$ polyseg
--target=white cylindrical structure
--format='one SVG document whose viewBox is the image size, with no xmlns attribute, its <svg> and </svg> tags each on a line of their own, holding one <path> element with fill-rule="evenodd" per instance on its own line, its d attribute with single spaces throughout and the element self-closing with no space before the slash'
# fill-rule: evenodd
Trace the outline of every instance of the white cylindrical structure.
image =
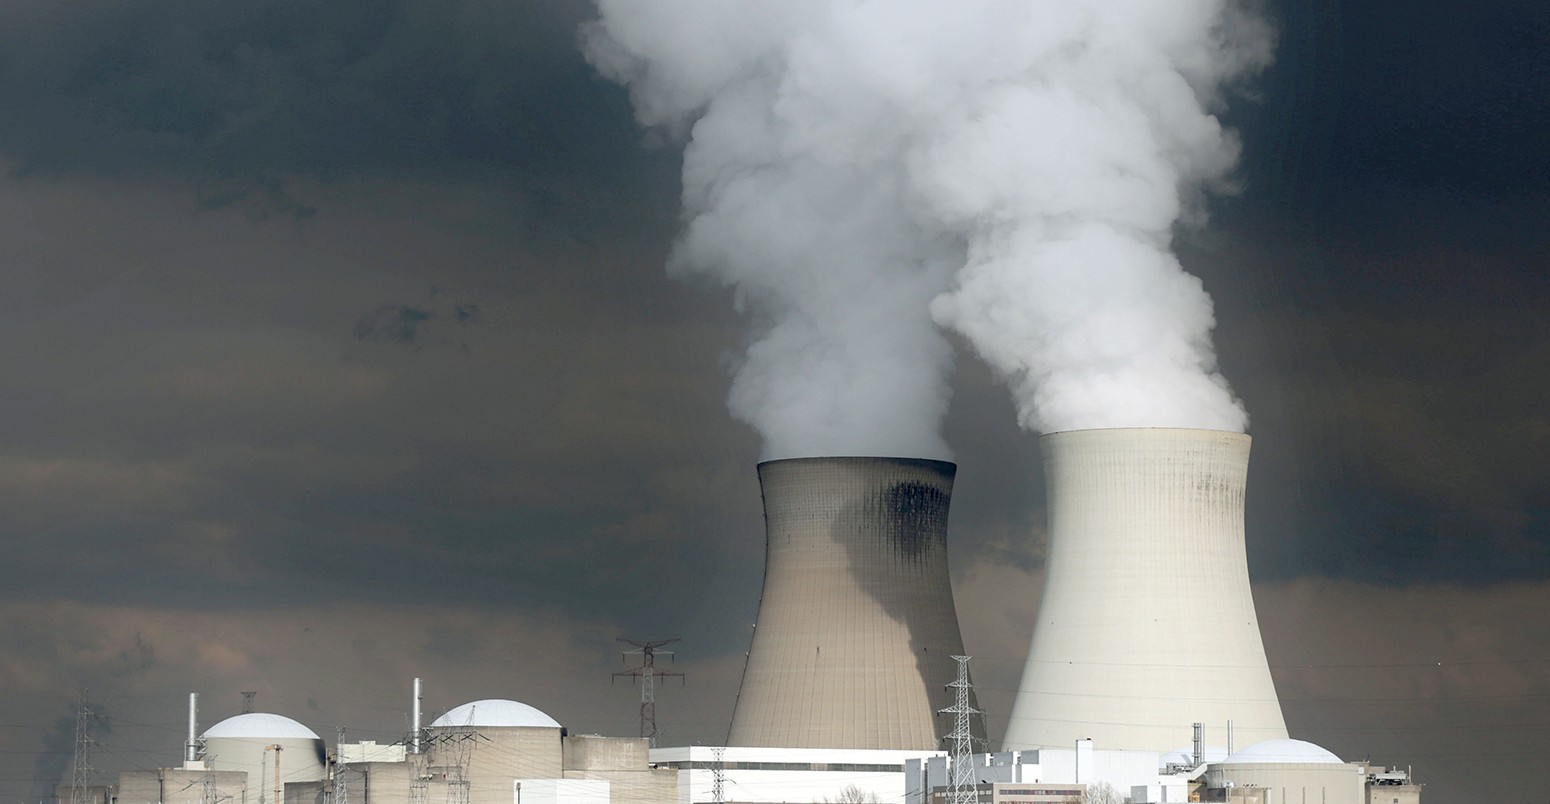
<svg viewBox="0 0 1550 804">
<path fill-rule="evenodd" d="M 729 735 L 729 745 L 757 747 L 933 750 L 953 724 L 935 713 L 954 704 L 944 686 L 956 678 L 956 662 L 949 657 L 964 652 L 949 580 L 946 543 L 948 512 L 956 466 L 947 462 L 906 458 L 825 457 L 768 461 L 759 465 L 767 532 L 766 572 L 755 631 Z"/>
<path fill-rule="evenodd" d="M 198 695 L 196 691 L 189 694 L 188 709 L 187 736 L 185 746 L 185 754 L 184 759 L 185 763 L 193 763 L 199 760 L 198 752 L 197 707 Z"/>
<path fill-rule="evenodd" d="M 1244 540 L 1243 511 L 1250 438 L 1244 434 L 1194 429 L 1130 428 L 1060 432 L 1041 437 L 1048 491 L 1049 526 L 1045 584 L 1029 654 L 1004 741 L 1006 749 L 1067 746 L 1079 738 L 1092 737 L 1099 748 L 1166 752 L 1186 740 L 1194 723 L 1234 723 L 1249 743 L 1286 737 L 1286 729 L 1265 655 L 1249 584 Z"/>
<path fill-rule="evenodd" d="M 306 726 L 287 717 L 265 713 L 247 713 L 228 718 L 210 727 L 204 734 L 206 768 L 216 771 L 241 771 L 247 774 L 248 804 L 284 804 L 273 794 L 275 769 L 280 768 L 280 783 L 322 781 L 326 775 L 326 749 L 322 739 Z"/>
<path fill-rule="evenodd" d="M 417 677 L 413 679 L 412 702 L 412 731 L 410 753 L 417 754 L 421 753 L 421 735 L 422 727 L 421 723 L 422 709 L 422 680 Z"/>
</svg>

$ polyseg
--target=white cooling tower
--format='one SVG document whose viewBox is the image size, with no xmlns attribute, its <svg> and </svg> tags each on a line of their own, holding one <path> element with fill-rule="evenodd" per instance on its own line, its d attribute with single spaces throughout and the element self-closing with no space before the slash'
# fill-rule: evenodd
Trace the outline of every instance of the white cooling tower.
<svg viewBox="0 0 1550 804">
<path fill-rule="evenodd" d="M 1288 736 L 1266 660 L 1248 579 L 1242 519 L 1250 437 L 1232 432 L 1161 428 L 1084 430 L 1055 433 L 1041 437 L 1048 491 L 1049 523 L 1045 585 L 1029 654 L 1004 741 L 1008 749 L 1071 745 L 1079 738 L 1092 738 L 1099 748 L 1166 752 L 1190 737 L 1192 723 L 1203 722 L 1220 736 L 1231 720 L 1240 745 Z"/>
<path fill-rule="evenodd" d="M 834 457 L 768 461 L 758 466 L 764 500 L 767 536 L 766 572 L 757 623 L 729 735 L 730 746 L 933 750 L 950 725 L 935 713 L 953 703 L 944 686 L 955 678 L 956 664 L 950 657 L 963 651 L 948 575 L 946 529 L 955 465 L 941 461 L 896 458 Z"/>
</svg>

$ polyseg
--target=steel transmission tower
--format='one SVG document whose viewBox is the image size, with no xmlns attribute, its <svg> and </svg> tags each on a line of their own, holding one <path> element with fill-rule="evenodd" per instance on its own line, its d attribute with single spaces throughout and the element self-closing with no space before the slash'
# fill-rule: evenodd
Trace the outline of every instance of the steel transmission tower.
<svg viewBox="0 0 1550 804">
<path fill-rule="evenodd" d="M 241 694 L 243 698 L 242 714 L 254 713 L 254 699 L 258 692 L 256 691 L 242 691 Z"/>
<path fill-rule="evenodd" d="M 655 678 L 667 676 L 683 677 L 683 673 L 655 669 L 654 659 L 659 654 L 671 657 L 673 652 L 656 650 L 664 646 L 678 642 L 680 638 L 649 641 L 631 639 L 620 637 L 617 641 L 635 646 L 634 650 L 624 651 L 622 656 L 639 655 L 643 658 L 641 665 L 622 672 L 614 673 L 612 677 L 628 676 L 640 679 L 641 695 L 640 720 L 640 736 L 648 739 L 650 747 L 656 747 L 657 730 L 655 712 Z"/>
<path fill-rule="evenodd" d="M 956 680 L 945 687 L 954 692 L 954 705 L 938 712 L 954 716 L 952 731 L 944 737 L 950 754 L 950 791 L 947 804 L 976 804 L 978 797 L 971 758 L 973 750 L 972 717 L 982 713 L 970 705 L 973 687 L 969 677 L 969 656 L 955 655 L 950 657 L 958 664 Z"/>
<path fill-rule="evenodd" d="M 347 775 L 347 767 L 344 760 L 344 749 L 346 733 L 346 727 L 338 726 L 337 730 L 335 760 L 334 765 L 334 786 L 332 804 L 348 804 Z"/>
<path fill-rule="evenodd" d="M 713 781 L 712 800 L 714 804 L 725 804 L 725 747 L 716 747 L 712 750 L 713 758 L 712 768 L 713 774 Z"/>
<path fill-rule="evenodd" d="M 75 749 L 73 764 L 71 790 L 71 804 L 87 804 L 87 789 L 94 771 L 90 764 L 90 750 L 95 741 L 90 732 L 96 716 L 87 705 L 87 689 L 82 687 L 79 692 L 76 720 Z"/>
</svg>

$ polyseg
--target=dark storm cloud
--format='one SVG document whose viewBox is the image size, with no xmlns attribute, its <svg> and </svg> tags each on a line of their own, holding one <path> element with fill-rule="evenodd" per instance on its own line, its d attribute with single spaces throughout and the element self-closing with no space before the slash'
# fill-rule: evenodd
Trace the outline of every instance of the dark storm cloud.
<svg viewBox="0 0 1550 804">
<path fill-rule="evenodd" d="M 584 3 L 29 2 L 0 3 L 0 302 L 0 534 L 0 704 L 20 729 L 0 730 L 4 780 L 62 775 L 58 762 L 29 775 L 34 757 L 69 759 L 74 721 L 33 755 L 82 682 L 101 689 L 128 753 L 99 759 L 112 770 L 177 763 L 186 691 L 207 694 L 206 724 L 237 711 L 239 689 L 329 735 L 338 723 L 385 743 L 401 736 L 408 678 L 426 675 L 433 710 L 492 694 L 526 700 L 587 731 L 634 734 L 635 689 L 601 690 L 619 664 L 613 636 L 681 637 L 689 685 L 659 690 L 664 729 L 706 744 L 723 738 L 757 601 L 764 548 L 753 435 L 726 414 L 723 356 L 741 345 L 728 296 L 669 283 L 661 271 L 677 222 L 676 156 L 643 148 L 622 90 L 595 78 L 573 47 Z M 1495 733 L 1476 724 L 1543 725 L 1545 714 L 1490 695 L 1542 702 L 1547 528 L 1547 237 L 1542 132 L 1544 94 L 1529 92 L 1545 12 L 1529 4 L 1385 9 L 1326 3 L 1282 8 L 1282 45 L 1255 106 L 1233 105 L 1245 138 L 1244 194 L 1221 202 L 1183 256 L 1215 296 L 1222 366 L 1252 413 L 1248 539 L 1264 629 L 1296 736 L 1427 768 L 1447 760 L 1454 793 L 1482 780 L 1456 758 Z M 1005 389 L 961 348 L 946 436 L 960 459 L 950 533 L 960 618 L 996 725 L 1003 723 L 1037 604 L 1044 510 L 1037 440 L 1019 433 Z M 1420 666 L 1439 646 L 1494 662 L 1388 695 L 1385 661 Z M 1329 699 L 1426 698 L 1398 711 L 1329 706 Z M 1348 690 L 1326 665 L 1367 668 Z"/>
<path fill-rule="evenodd" d="M 1545 92 L 1542 74 L 1546 43 L 1550 38 L 1550 13 L 1542 4 L 1501 0 L 1461 8 L 1441 2 L 1410 3 L 1402 15 L 1378 4 L 1324 2 L 1278 4 L 1281 40 L 1276 66 L 1261 85 L 1266 103 L 1242 116 L 1249 163 L 1261 165 L 1254 193 L 1295 194 L 1305 214 L 1339 213 L 1321 206 L 1342 203 L 1350 190 L 1407 193 L 1429 188 L 1493 199 L 1545 199 L 1546 185 L 1538 178 L 1550 171 L 1550 153 L 1540 143 L 1550 123 L 1550 93 Z"/>
<path fill-rule="evenodd" d="M 0 420 L 0 527 L 13 551 L 0 597 L 232 608 L 339 599 L 399 601 L 434 582 L 436 599 L 514 606 L 560 606 L 632 619 L 702 617 L 697 608 L 670 604 L 663 587 L 710 595 L 725 582 L 688 583 L 721 563 L 719 551 L 698 548 L 726 535 L 758 532 L 751 440 L 723 415 L 720 353 L 732 340 L 720 323 L 720 301 L 660 280 L 657 249 L 638 246 L 642 214 L 599 247 L 530 239 L 509 221 L 526 206 L 480 184 L 336 185 L 326 190 L 332 214 L 304 224 L 254 221 L 234 211 L 190 213 L 176 186 L 128 190 L 116 180 L 29 178 L 0 187 L 0 260 L 8 265 L 4 331 L 15 348 L 0 356 L 10 419 Z M 732 563 L 757 577 L 758 545 Z M 75 224 L 102 236 L 72 236 Z"/>
<path fill-rule="evenodd" d="M 352 329 L 352 333 L 357 340 L 368 341 L 388 341 L 411 346 L 416 344 L 420 325 L 434 317 L 433 312 L 404 305 L 384 305 L 359 320 Z"/>
<path fill-rule="evenodd" d="M 1441 3 L 1412 4 L 1403 15 L 1358 4 L 1281 4 L 1278 62 L 1266 75 L 1259 104 L 1234 107 L 1245 142 L 1242 196 L 1220 202 L 1207 232 L 1186 234 L 1185 262 L 1215 296 L 1222 367 L 1248 404 L 1255 443 L 1248 502 L 1250 563 L 1257 578 L 1329 577 L 1375 579 L 1398 585 L 1446 580 L 1477 583 L 1550 577 L 1550 481 L 1533 466 L 1550 445 L 1544 403 L 1550 392 L 1541 367 L 1550 359 L 1550 339 L 1541 321 L 1550 290 L 1550 211 L 1543 182 L 1548 95 L 1530 88 L 1550 21 L 1544 7 L 1499 1 L 1467 12 Z"/>
<path fill-rule="evenodd" d="M 1543 411 L 1550 385 L 1537 367 L 1550 359 L 1550 338 L 1539 324 L 1543 300 L 1550 297 L 1550 280 L 1534 268 L 1532 234 L 1482 250 L 1463 250 L 1439 228 L 1407 244 L 1377 247 L 1314 241 L 1263 220 L 1227 217 L 1234 244 L 1211 253 L 1192 251 L 1190 258 L 1217 297 L 1222 363 L 1252 411 L 1255 442 L 1247 504 L 1251 567 L 1256 577 L 1286 579 L 1305 575 L 1366 579 L 1400 584 L 1448 580 L 1476 583 L 1550 577 L 1550 481 L 1534 467 L 1550 444 L 1550 420 Z"/>
<path fill-rule="evenodd" d="M 219 177 L 295 172 L 336 174 L 358 169 L 460 159 L 513 163 L 552 162 L 594 147 L 611 135 L 587 123 L 611 102 L 608 93 L 578 92 L 592 82 L 572 45 L 574 27 L 587 12 L 581 3 L 391 2 L 296 3 L 279 0 L 231 5 L 169 0 L 138 2 L 99 1 L 65 6 L 41 2 L 7 3 L 0 28 L 8 55 L 0 96 L 9 112 L 0 128 L 0 146 L 25 169 L 125 171 L 160 169 Z"/>
</svg>

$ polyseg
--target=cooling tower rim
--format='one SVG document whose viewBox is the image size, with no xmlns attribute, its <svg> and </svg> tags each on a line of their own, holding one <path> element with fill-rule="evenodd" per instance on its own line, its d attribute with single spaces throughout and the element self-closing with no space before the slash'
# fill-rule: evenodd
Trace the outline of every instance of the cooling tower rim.
<svg viewBox="0 0 1550 804">
<path fill-rule="evenodd" d="M 1039 435 L 1040 441 L 1059 436 L 1069 436 L 1086 433 L 1131 432 L 1139 433 L 1144 432 L 1149 433 L 1166 432 L 1187 433 L 1200 435 L 1225 436 L 1235 437 L 1252 440 L 1252 436 L 1244 432 L 1211 428 L 1165 427 L 1096 427 L 1092 428 L 1079 428 L 1047 432 Z"/>
<path fill-rule="evenodd" d="M 884 462 L 892 464 L 921 466 L 941 470 L 955 471 L 958 465 L 954 462 L 938 459 L 896 456 L 836 455 L 838 456 L 812 456 L 790 457 L 764 460 L 757 463 L 756 467 L 761 470 L 766 467 L 781 464 L 818 463 L 831 461 L 849 463 L 876 462 Z"/>
</svg>

